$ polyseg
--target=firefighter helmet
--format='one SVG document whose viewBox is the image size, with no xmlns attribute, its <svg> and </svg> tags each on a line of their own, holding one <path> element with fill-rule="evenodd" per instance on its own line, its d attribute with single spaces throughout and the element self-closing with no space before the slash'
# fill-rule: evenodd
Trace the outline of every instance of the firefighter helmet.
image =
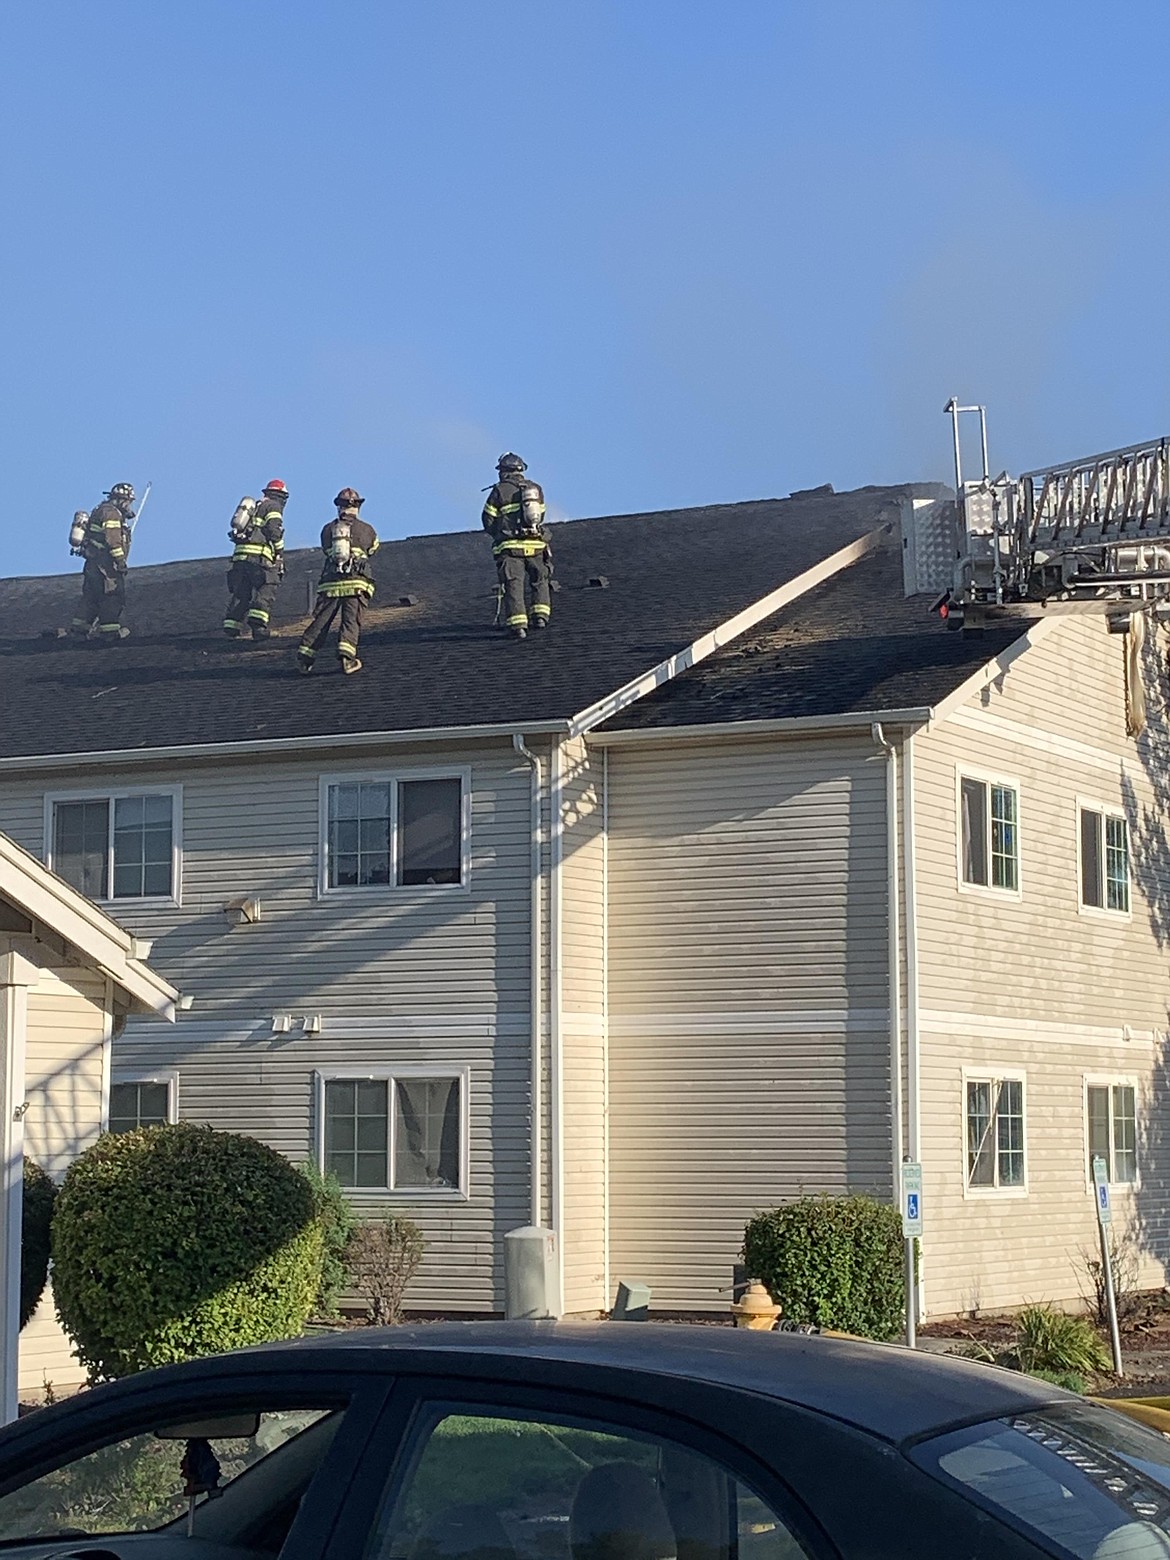
<svg viewBox="0 0 1170 1560">
<path fill-rule="evenodd" d="M 526 464 L 520 456 L 513 452 L 507 452 L 498 457 L 497 468 L 501 474 L 512 471 L 523 471 L 527 469 Z"/>
<path fill-rule="evenodd" d="M 265 495 L 274 494 L 280 494 L 287 497 L 288 491 L 286 484 L 281 479 L 272 479 L 265 487 L 263 491 Z"/>
<path fill-rule="evenodd" d="M 135 496 L 132 484 L 121 482 L 113 486 L 106 495 L 116 503 L 132 504 Z"/>
<path fill-rule="evenodd" d="M 352 487 L 345 487 L 336 496 L 334 502 L 338 508 L 354 508 L 359 507 L 364 503 L 364 499 Z"/>
</svg>

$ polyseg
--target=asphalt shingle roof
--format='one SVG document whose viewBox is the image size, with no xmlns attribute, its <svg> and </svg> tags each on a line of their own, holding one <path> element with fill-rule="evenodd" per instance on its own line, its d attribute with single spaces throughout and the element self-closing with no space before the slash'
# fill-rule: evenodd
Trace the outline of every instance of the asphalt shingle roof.
<svg viewBox="0 0 1170 1560">
<path fill-rule="evenodd" d="M 378 593 L 363 640 L 364 671 L 347 680 L 328 656 L 309 679 L 296 675 L 293 651 L 307 613 L 320 555 L 307 550 L 290 552 L 268 644 L 222 638 L 226 559 L 207 559 L 132 569 L 129 584 L 131 638 L 111 646 L 45 636 L 70 619 L 79 593 L 79 574 L 0 581 L 0 758 L 564 720 L 584 710 L 824 558 L 895 519 L 903 494 L 938 490 L 902 486 L 566 522 L 553 528 L 558 581 L 552 630 L 516 645 L 493 629 L 494 568 L 482 533 L 449 534 L 387 542 L 377 558 Z M 872 553 L 617 717 L 610 727 L 627 729 L 922 706 L 935 702 L 1019 636 L 1021 627 L 949 634 L 928 612 L 925 598 L 904 599 L 897 523 Z"/>
<path fill-rule="evenodd" d="M 949 631 L 930 610 L 930 596 L 904 596 L 900 537 L 896 528 L 869 555 L 819 586 L 674 681 L 627 708 L 601 729 L 650 729 L 733 721 L 766 720 L 928 707 L 938 702 L 1022 635 L 1028 624 L 1017 621 L 978 631 Z"/>
</svg>

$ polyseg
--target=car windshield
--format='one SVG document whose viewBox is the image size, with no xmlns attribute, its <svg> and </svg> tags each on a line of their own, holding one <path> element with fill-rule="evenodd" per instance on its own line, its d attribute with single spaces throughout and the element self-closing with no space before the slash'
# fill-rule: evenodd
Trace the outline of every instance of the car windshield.
<svg viewBox="0 0 1170 1560">
<path fill-rule="evenodd" d="M 1086 1403 L 1064 1403 L 969 1427 L 916 1445 L 910 1455 L 920 1467 L 961 1489 L 1055 1555 L 1083 1560 L 1170 1560 L 1170 1438 L 1105 1408 Z"/>
</svg>

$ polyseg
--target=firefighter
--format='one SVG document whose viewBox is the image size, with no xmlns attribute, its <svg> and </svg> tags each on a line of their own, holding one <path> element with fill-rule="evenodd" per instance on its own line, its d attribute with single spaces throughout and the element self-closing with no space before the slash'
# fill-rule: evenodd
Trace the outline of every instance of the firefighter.
<svg viewBox="0 0 1170 1560">
<path fill-rule="evenodd" d="M 223 626 L 228 637 L 237 638 L 246 626 L 256 642 L 270 636 L 270 615 L 280 579 L 284 572 L 283 558 L 284 538 L 283 513 L 288 497 L 287 485 L 278 478 L 266 484 L 259 504 L 245 498 L 233 517 L 229 538 L 236 544 L 227 577 L 230 598 Z"/>
<path fill-rule="evenodd" d="M 497 463 L 498 479 L 489 494 L 482 513 L 482 525 L 491 535 L 503 605 L 503 625 L 515 639 L 525 639 L 529 628 L 547 629 L 551 613 L 552 558 L 548 532 L 544 524 L 545 508 L 544 496 L 539 484 L 525 479 L 526 464 L 516 453 L 503 453 Z M 526 585 L 531 586 L 531 613 L 526 603 Z"/>
<path fill-rule="evenodd" d="M 125 582 L 131 538 L 130 522 L 134 517 L 134 489 L 130 483 L 118 483 L 111 488 L 85 522 L 80 546 L 73 549 L 84 558 L 81 606 L 71 625 L 73 633 L 84 635 L 95 633 L 101 643 L 114 643 L 126 637 L 129 631 L 121 624 L 126 602 Z"/>
<path fill-rule="evenodd" d="M 357 655 L 365 603 L 372 597 L 375 587 L 370 564 L 371 556 L 378 550 L 379 542 L 374 528 L 360 518 L 359 510 L 364 500 L 352 487 L 342 489 L 334 500 L 339 516 L 324 527 L 320 536 L 324 560 L 314 613 L 298 647 L 298 670 L 305 675 L 313 670 L 316 654 L 324 643 L 335 618 L 339 618 L 337 652 L 344 674 L 357 673 L 362 664 Z"/>
</svg>

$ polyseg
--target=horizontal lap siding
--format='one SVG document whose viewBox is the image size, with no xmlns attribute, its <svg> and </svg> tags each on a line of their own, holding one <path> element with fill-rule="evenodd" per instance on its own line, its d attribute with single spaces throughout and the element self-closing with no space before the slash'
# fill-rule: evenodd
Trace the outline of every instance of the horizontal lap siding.
<svg viewBox="0 0 1170 1560">
<path fill-rule="evenodd" d="M 1170 855 L 1166 833 L 1164 667 L 1147 681 L 1152 725 L 1139 744 L 1125 734 L 1124 641 L 1095 620 L 1062 621 L 953 718 L 915 739 L 915 797 L 922 1044 L 922 1146 L 928 1226 L 925 1243 L 927 1305 L 931 1314 L 1015 1304 L 1027 1299 L 1076 1300 L 1083 1281 L 1079 1248 L 1094 1241 L 1093 1207 L 1084 1185 L 1084 1075 L 1137 1076 L 1147 1099 L 1139 1126 L 1141 1173 L 1140 1261 L 1145 1282 L 1163 1284 L 1170 1253 L 1170 1143 L 1161 1122 L 1170 1110 L 1170 1062 L 1165 1034 L 1170 1006 Z M 1026 1198 L 964 1199 L 962 1066 L 981 1067 L 1026 1066 L 1029 1188 Z M 966 768 L 1019 783 L 1021 897 L 963 892 L 958 883 L 956 773 Z M 1077 799 L 1123 809 L 1130 827 L 1132 916 L 1127 919 L 1079 912 Z"/>
<path fill-rule="evenodd" d="M 26 1153 L 58 1181 L 73 1160 L 99 1136 L 103 1120 L 106 1042 L 106 979 L 89 970 L 63 967 L 43 969 L 28 999 L 24 1134 Z M 55 1317 L 49 1295 L 21 1333 L 19 1362 L 20 1391 L 26 1399 L 44 1394 L 46 1381 L 58 1392 L 79 1385 L 86 1377 Z"/>
<path fill-rule="evenodd" d="M 607 1307 L 605 1247 L 606 1157 L 605 946 L 605 854 L 603 789 L 604 754 L 579 740 L 565 743 L 562 748 L 561 795 L 563 829 L 562 912 L 563 1201 L 564 1305 L 567 1313 L 596 1312 Z"/>
<path fill-rule="evenodd" d="M 885 766 L 870 742 L 734 742 L 650 749 L 615 747 L 610 754 L 609 927 L 612 1277 L 650 1281 L 659 1306 L 722 1308 L 747 1219 L 759 1209 L 806 1191 L 859 1189 L 890 1195 L 890 1155 L 886 923 Z"/>
<path fill-rule="evenodd" d="M 345 761 L 175 765 L 119 778 L 125 783 L 183 785 L 183 891 L 181 908 L 116 908 L 116 916 L 138 935 L 154 939 L 151 965 L 195 1001 L 174 1025 L 132 1017 L 114 1046 L 113 1066 L 122 1071 L 178 1069 L 181 1116 L 255 1134 L 297 1161 L 313 1152 L 313 1071 L 408 1064 L 470 1069 L 470 1199 L 460 1203 L 353 1196 L 362 1212 L 403 1209 L 421 1223 L 429 1241 L 422 1271 L 407 1297 L 414 1306 L 486 1311 L 502 1305 L 502 1234 L 528 1221 L 530 770 L 505 743 L 471 749 L 438 745 Z M 420 890 L 317 897 L 319 776 L 471 769 L 472 858 L 470 892 Z M 28 793 L 36 789 L 39 814 L 44 787 L 0 779 L 0 821 L 30 814 Z M 222 906 L 245 895 L 261 900 L 259 923 L 229 928 Z M 272 1034 L 272 1016 L 291 1012 L 296 1026 L 289 1035 Z M 300 1019 L 311 1012 L 323 1018 L 319 1036 L 303 1036 Z M 110 782 L 95 775 L 95 791 Z"/>
</svg>

